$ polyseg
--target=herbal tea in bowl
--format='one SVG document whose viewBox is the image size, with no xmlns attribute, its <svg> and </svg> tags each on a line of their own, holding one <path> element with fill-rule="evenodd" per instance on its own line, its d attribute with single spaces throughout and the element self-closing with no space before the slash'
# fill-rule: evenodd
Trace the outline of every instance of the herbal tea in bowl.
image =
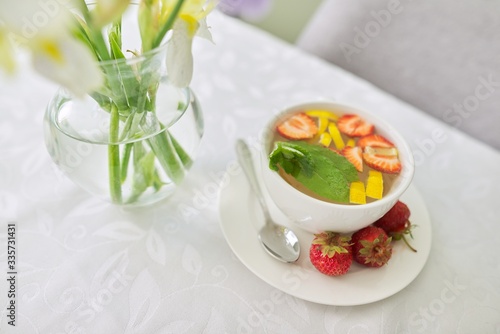
<svg viewBox="0 0 500 334">
<path fill-rule="evenodd" d="M 279 209 L 301 228 L 312 233 L 327 231 L 346 233 L 356 231 L 369 225 L 381 217 L 394 205 L 410 184 L 414 173 L 414 163 L 411 151 L 404 139 L 394 128 L 370 112 L 350 106 L 331 102 L 312 102 L 288 107 L 273 118 L 265 129 L 261 146 L 261 157 L 264 181 L 271 197 Z"/>
</svg>

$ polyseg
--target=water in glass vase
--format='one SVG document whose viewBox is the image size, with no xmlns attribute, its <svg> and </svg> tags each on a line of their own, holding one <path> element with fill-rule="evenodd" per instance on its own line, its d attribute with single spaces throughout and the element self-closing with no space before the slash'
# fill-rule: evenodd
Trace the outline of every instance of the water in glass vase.
<svg viewBox="0 0 500 334">
<path fill-rule="evenodd" d="M 117 204 L 132 205 L 141 205 L 153 203 L 171 195 L 192 165 L 193 159 L 203 134 L 203 121 L 200 108 L 191 90 L 177 88 L 164 82 L 157 90 L 155 111 L 146 111 L 120 115 L 114 119 L 118 130 L 115 136 L 111 133 L 112 111 L 104 109 L 90 97 L 78 101 L 61 92 L 56 95 L 47 109 L 45 121 L 46 145 L 52 158 L 62 171 L 75 183 L 94 195 Z"/>
</svg>

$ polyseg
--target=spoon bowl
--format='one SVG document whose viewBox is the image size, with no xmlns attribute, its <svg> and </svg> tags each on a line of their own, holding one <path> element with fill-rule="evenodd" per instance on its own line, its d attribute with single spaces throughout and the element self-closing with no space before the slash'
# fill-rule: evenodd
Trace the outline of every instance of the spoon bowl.
<svg viewBox="0 0 500 334">
<path fill-rule="evenodd" d="M 265 224 L 259 232 L 259 240 L 268 253 L 275 258 L 282 261 L 291 263 L 297 261 L 300 253 L 300 243 L 294 232 L 286 227 L 273 223 L 271 224 Z"/>
<path fill-rule="evenodd" d="M 239 139 L 236 144 L 236 150 L 239 163 L 248 179 L 252 189 L 257 197 L 265 218 L 265 224 L 259 231 L 258 237 L 265 250 L 274 258 L 283 262 L 291 263 L 297 261 L 300 255 L 300 244 L 298 238 L 292 230 L 273 221 L 263 196 L 262 191 L 257 179 L 253 162 L 250 150 L 247 145 L 243 140 Z"/>
</svg>

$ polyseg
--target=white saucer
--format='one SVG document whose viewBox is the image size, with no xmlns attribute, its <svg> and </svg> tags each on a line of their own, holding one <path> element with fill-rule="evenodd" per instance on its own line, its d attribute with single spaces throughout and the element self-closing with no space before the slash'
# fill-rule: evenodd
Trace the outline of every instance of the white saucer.
<svg viewBox="0 0 500 334">
<path fill-rule="evenodd" d="M 415 187 L 411 185 L 401 199 L 411 210 L 411 223 L 418 226 L 413 230 L 413 239 L 408 239 L 418 252 L 414 253 L 406 247 L 402 241 L 394 242 L 393 255 L 387 266 L 378 269 L 364 267 L 354 262 L 346 276 L 330 277 L 318 272 L 311 264 L 309 258 L 309 247 L 314 235 L 302 230 L 289 221 L 267 197 L 271 214 L 278 223 L 292 228 L 300 240 L 301 256 L 295 264 L 287 264 L 276 260 L 266 253 L 258 240 L 257 232 L 263 222 L 260 208 L 242 171 L 237 176 L 231 176 L 230 182 L 220 190 L 219 201 L 220 224 L 226 240 L 233 251 L 243 264 L 257 276 L 272 286 L 295 297 L 320 304 L 342 306 L 366 304 L 384 299 L 402 290 L 416 278 L 426 263 L 431 247 L 431 224 L 424 201 Z"/>
</svg>

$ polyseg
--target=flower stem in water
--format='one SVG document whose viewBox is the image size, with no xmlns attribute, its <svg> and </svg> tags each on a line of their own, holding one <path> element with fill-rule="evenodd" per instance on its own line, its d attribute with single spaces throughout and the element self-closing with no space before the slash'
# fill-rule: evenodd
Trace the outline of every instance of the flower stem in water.
<svg viewBox="0 0 500 334">
<path fill-rule="evenodd" d="M 110 192 L 111 198 L 113 202 L 118 204 L 122 202 L 121 183 L 121 178 L 120 173 L 121 169 L 120 162 L 120 148 L 118 144 L 112 144 L 118 142 L 119 136 L 119 121 L 120 123 L 119 115 L 117 107 L 113 104 L 111 109 L 110 118 L 111 116 L 110 124 L 110 128 L 109 139 L 110 143 L 108 147 L 109 180 L 110 184 Z"/>
</svg>

